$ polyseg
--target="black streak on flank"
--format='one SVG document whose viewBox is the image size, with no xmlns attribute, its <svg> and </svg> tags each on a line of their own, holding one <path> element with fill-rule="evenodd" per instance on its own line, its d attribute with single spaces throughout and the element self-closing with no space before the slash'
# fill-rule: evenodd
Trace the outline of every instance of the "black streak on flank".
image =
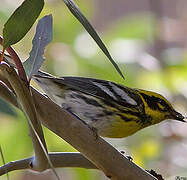
<svg viewBox="0 0 187 180">
<path fill-rule="evenodd" d="M 114 114 L 115 113 L 110 111 L 104 110 L 103 112 L 106 116 L 110 116 Z"/>
<path fill-rule="evenodd" d="M 132 118 L 128 118 L 121 114 L 117 114 L 119 117 L 120 115 L 120 118 L 124 120 L 125 122 L 129 122 L 134 120 Z"/>
<path fill-rule="evenodd" d="M 96 100 L 89 98 L 79 94 L 75 94 L 75 96 L 79 99 L 83 99 L 81 100 L 85 101 L 86 104 L 92 105 L 97 107 L 101 107 L 103 106 L 96 101 Z"/>
</svg>

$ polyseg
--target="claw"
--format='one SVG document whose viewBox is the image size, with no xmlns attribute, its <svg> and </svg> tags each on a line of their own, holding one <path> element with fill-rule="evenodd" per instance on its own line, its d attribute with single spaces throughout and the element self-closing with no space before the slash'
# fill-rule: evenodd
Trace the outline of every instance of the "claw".
<svg viewBox="0 0 187 180">
<path fill-rule="evenodd" d="M 88 125 L 88 126 L 91 130 L 92 131 L 95 138 L 95 140 L 97 140 L 99 136 L 98 134 L 98 130 L 94 127 Z"/>
<path fill-rule="evenodd" d="M 123 154 L 129 161 L 133 161 L 133 158 L 131 156 L 127 156 L 125 155 L 125 151 L 120 151 L 122 155 Z"/>
</svg>

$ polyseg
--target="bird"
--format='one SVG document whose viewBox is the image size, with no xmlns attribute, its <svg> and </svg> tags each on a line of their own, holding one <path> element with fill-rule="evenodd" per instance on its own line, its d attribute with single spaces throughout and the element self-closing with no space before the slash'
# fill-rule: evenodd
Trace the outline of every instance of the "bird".
<svg viewBox="0 0 187 180">
<path fill-rule="evenodd" d="M 187 119 L 181 113 L 177 112 L 166 98 L 155 92 L 140 89 L 132 88 L 109 81 L 84 77 L 73 77 L 69 76 L 65 77 L 56 77 L 39 70 L 37 74 L 33 76 L 33 79 L 49 98 L 62 108 L 65 109 L 79 118 L 88 125 L 96 130 L 99 136 L 113 138 L 121 138 L 129 136 L 144 128 L 161 122 L 167 119 L 176 120 L 182 122 L 187 122 L 183 119 Z"/>
</svg>

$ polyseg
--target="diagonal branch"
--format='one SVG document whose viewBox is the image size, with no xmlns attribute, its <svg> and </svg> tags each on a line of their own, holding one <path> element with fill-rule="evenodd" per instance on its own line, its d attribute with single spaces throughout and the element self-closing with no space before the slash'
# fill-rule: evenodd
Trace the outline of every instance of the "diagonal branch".
<svg viewBox="0 0 187 180">
<path fill-rule="evenodd" d="M 2 83 L 0 83 L 0 95 L 3 100 L 4 98 L 4 100 L 9 102 L 16 107 L 19 108 L 19 106 L 16 98 L 14 94 Z"/>
</svg>

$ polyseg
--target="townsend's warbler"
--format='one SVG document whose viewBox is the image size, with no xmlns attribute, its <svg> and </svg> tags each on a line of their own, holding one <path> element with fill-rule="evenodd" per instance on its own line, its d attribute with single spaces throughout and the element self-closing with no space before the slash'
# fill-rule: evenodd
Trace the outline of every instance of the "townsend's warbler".
<svg viewBox="0 0 187 180">
<path fill-rule="evenodd" d="M 170 103 L 162 96 L 154 92 L 131 88 L 120 85 L 113 82 L 102 80 L 88 78 L 78 77 L 67 77 L 57 78 L 50 75 L 46 73 L 39 71 L 39 73 L 33 77 L 34 79 L 47 95 L 48 97 L 60 106 L 66 109 L 70 112 L 74 114 L 84 121 L 90 126 L 96 129 L 98 134 L 104 137 L 109 137 L 114 138 L 125 137 L 131 135 L 141 129 L 151 125 L 159 123 L 166 119 L 172 119 L 184 122 L 184 118 L 180 113 L 176 112 Z"/>
</svg>

